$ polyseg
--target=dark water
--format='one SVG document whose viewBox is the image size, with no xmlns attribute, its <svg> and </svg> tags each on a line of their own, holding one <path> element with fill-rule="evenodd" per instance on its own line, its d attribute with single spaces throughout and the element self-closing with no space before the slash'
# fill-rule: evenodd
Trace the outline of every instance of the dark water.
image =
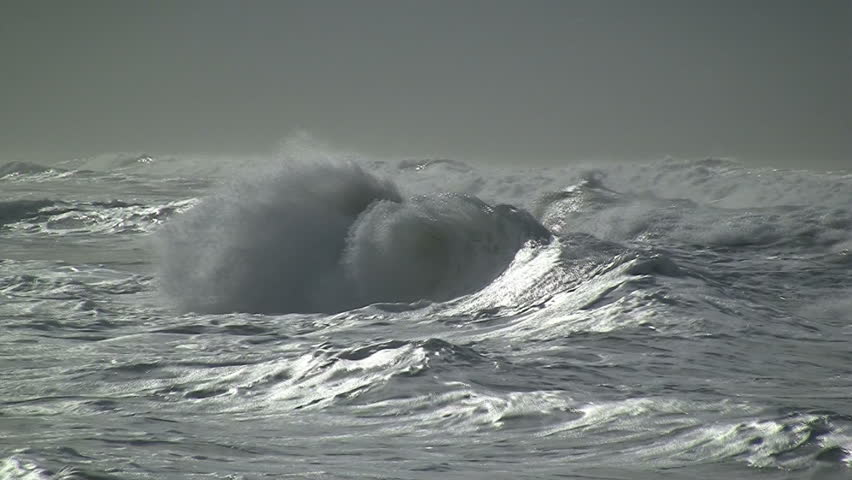
<svg viewBox="0 0 852 480">
<path fill-rule="evenodd" d="M 166 159 L 119 155 L 46 166 L 16 163 L 0 166 L 0 477 L 13 479 L 256 478 L 552 478 L 619 479 L 695 478 L 852 479 L 852 276 L 852 176 L 847 172 L 821 173 L 751 169 L 723 160 L 521 170 L 477 168 L 453 161 L 343 162 L 312 158 L 226 163 L 196 158 Z"/>
</svg>

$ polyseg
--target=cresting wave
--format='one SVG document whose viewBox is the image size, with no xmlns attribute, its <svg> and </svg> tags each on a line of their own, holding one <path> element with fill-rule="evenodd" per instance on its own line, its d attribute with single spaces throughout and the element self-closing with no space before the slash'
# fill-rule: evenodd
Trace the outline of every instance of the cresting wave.
<svg viewBox="0 0 852 480">
<path fill-rule="evenodd" d="M 488 284 L 510 264 L 516 253 L 527 241 L 546 242 L 551 234 L 526 211 L 507 205 L 492 206 L 473 196 L 459 193 L 420 195 L 405 200 L 393 183 L 379 179 L 350 162 L 291 163 L 281 170 L 259 178 L 243 180 L 206 199 L 165 226 L 159 236 L 161 288 L 182 310 L 213 313 L 230 312 L 273 313 L 342 311 L 376 302 L 442 301 L 471 292 Z"/>
</svg>

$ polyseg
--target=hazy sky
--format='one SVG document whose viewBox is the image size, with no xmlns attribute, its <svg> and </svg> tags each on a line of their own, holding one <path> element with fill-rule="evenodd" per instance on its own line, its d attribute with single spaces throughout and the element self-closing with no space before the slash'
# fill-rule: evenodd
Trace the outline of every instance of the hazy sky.
<svg viewBox="0 0 852 480">
<path fill-rule="evenodd" d="M 852 167 L 852 0 L 830 1 L 741 0 L 443 1 L 434 0 L 246 1 L 0 0 L 0 159 L 70 158 L 114 151 L 237 153 L 272 152 L 283 137 L 301 128 L 340 148 L 381 155 L 549 163 L 597 159 L 728 156 L 754 163 L 817 168 Z"/>
</svg>

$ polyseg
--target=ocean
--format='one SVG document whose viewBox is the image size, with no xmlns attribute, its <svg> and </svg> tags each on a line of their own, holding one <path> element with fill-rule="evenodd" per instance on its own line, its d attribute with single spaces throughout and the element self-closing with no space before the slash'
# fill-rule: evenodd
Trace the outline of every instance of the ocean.
<svg viewBox="0 0 852 480">
<path fill-rule="evenodd" d="M 848 479 L 852 471 L 852 173 L 758 168 L 718 159 L 527 168 L 480 166 L 445 159 L 377 160 L 304 149 L 269 160 L 115 154 L 48 164 L 10 162 L 0 165 L 0 479 L 495 479 Z"/>
</svg>

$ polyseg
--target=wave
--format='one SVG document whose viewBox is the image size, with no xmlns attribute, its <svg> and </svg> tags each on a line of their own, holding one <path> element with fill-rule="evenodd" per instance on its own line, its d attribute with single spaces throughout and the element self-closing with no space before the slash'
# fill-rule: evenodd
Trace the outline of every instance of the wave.
<svg viewBox="0 0 852 480">
<path fill-rule="evenodd" d="M 0 225 L 16 222 L 21 220 L 39 215 L 39 212 L 46 208 L 52 207 L 58 204 L 53 201 L 45 199 L 39 200 L 18 200 L 0 201 Z"/>
<path fill-rule="evenodd" d="M 528 213 L 508 205 L 489 206 L 475 197 L 457 194 L 416 197 L 404 203 L 384 201 L 375 204 L 358 219 L 351 233 L 351 239 L 343 258 L 348 273 L 356 282 L 361 298 L 367 302 L 414 301 L 422 298 L 443 301 L 474 290 L 495 278 L 511 262 L 519 248 L 529 239 L 545 240 L 550 234 Z"/>
<path fill-rule="evenodd" d="M 423 195 L 404 200 L 395 184 L 369 174 L 352 162 L 291 163 L 278 171 L 237 182 L 205 200 L 164 227 L 159 235 L 161 289 L 183 310 L 214 313 L 235 311 L 259 313 L 321 312 L 341 311 L 375 302 L 408 302 L 421 299 L 442 300 L 469 293 L 487 284 L 509 264 L 520 247 L 529 239 L 546 240 L 550 233 L 527 212 L 507 205 L 491 206 L 473 196 L 461 194 Z"/>
<path fill-rule="evenodd" d="M 543 243 L 554 234 L 561 239 L 558 249 L 579 249 L 575 242 L 561 240 L 583 235 L 624 248 L 671 250 L 705 248 L 721 251 L 764 248 L 827 252 L 840 259 L 850 236 L 850 210 L 836 202 L 840 189 L 825 198 L 799 196 L 806 190 L 793 191 L 788 198 L 776 184 L 804 185 L 823 180 L 816 173 L 774 172 L 775 183 L 753 187 L 761 193 L 746 197 L 755 174 L 731 161 L 709 161 L 567 170 L 553 176 L 484 172 L 447 160 L 372 162 L 369 172 L 357 165 L 314 156 L 311 163 L 290 160 L 286 167 L 233 183 L 165 226 L 159 236 L 160 280 L 163 292 L 182 310 L 214 313 L 238 311 L 260 313 L 335 312 L 377 303 L 412 303 L 420 300 L 443 301 L 479 291 L 505 273 L 527 241 Z M 551 266 L 554 279 L 546 290 L 551 294 L 566 287 L 568 274 Z M 511 277 L 496 282 L 514 292 L 523 283 L 520 264 Z M 692 191 L 666 186 L 670 179 L 680 176 L 690 180 Z M 526 210 L 497 202 L 507 200 L 535 211 L 535 217 Z M 381 173 L 392 175 L 398 184 L 378 179 Z M 794 200 L 815 200 L 813 204 L 779 203 Z M 570 270 L 574 261 L 562 259 L 558 262 Z M 487 297 L 499 304 L 500 291 Z M 837 177 L 838 186 L 848 185 L 844 177 Z M 454 193 L 435 194 L 436 188 Z M 543 295 L 541 287 L 529 289 Z"/>
<path fill-rule="evenodd" d="M 605 240 L 638 244 L 685 244 L 697 247 L 722 248 L 740 248 L 773 246 L 819 248 L 840 244 L 850 238 L 852 222 L 852 211 L 845 205 L 828 204 L 782 205 L 743 208 L 721 207 L 716 202 L 698 201 L 687 198 L 668 198 L 649 192 L 616 191 L 605 186 L 601 177 L 595 174 L 580 182 L 557 191 L 545 193 L 535 202 L 534 210 L 542 223 L 555 233 L 584 232 Z"/>
<path fill-rule="evenodd" d="M 118 200 L 84 202 L 40 199 L 38 200 L 18 200 L 0 201 L 0 227 L 24 235 L 46 235 L 138 233 L 151 231 L 170 216 L 188 208 L 194 203 L 194 199 L 172 201 L 160 204 L 147 205 L 140 203 L 131 203 Z"/>
<path fill-rule="evenodd" d="M 13 162 L 8 162 L 0 166 L 0 177 L 4 177 L 8 175 L 23 175 L 43 173 L 54 170 L 59 172 L 63 170 L 34 163 L 18 161 L 11 161 Z"/>
</svg>

